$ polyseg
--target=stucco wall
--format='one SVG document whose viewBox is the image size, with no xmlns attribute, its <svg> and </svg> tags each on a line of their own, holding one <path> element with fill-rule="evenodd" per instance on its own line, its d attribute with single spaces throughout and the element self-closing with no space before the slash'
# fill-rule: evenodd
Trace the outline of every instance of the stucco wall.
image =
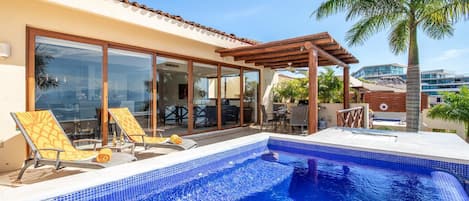
<svg viewBox="0 0 469 201">
<path fill-rule="evenodd" d="M 18 1 L 4 1 L 0 7 L 0 19 L 2 19 L 0 35 L 0 42 L 5 42 L 11 45 L 11 56 L 4 60 L 0 60 L 0 75 L 1 87 L 0 95 L 2 101 L 0 105 L 0 141 L 3 141 L 3 149 L 0 143 L 0 171 L 12 170 L 20 167 L 25 155 L 25 146 L 22 137 L 18 135 L 9 113 L 15 111 L 25 111 L 25 98 L 26 30 L 27 26 L 53 31 L 136 46 L 216 61 L 246 66 L 243 62 L 234 62 L 232 58 L 222 58 L 213 51 L 219 47 L 158 31 L 142 26 L 120 21 L 99 15 L 91 14 L 39 0 L 30 1 L 20 0 Z M 192 34 L 188 28 L 188 34 Z"/>
<path fill-rule="evenodd" d="M 440 119 L 432 119 L 428 117 L 427 118 L 428 110 L 429 109 L 425 109 L 422 113 L 422 119 L 423 123 L 421 127 L 422 131 L 432 131 L 432 129 L 445 129 L 449 131 L 450 130 L 456 130 L 456 134 L 462 138 L 462 139 L 466 139 L 465 132 L 464 124 L 456 122 L 448 121 Z"/>
<path fill-rule="evenodd" d="M 263 84 L 261 86 L 261 90 L 263 93 L 262 99 L 261 101 L 261 105 L 265 105 L 267 113 L 271 113 L 273 110 L 273 91 L 275 86 L 279 81 L 279 77 L 278 73 L 274 70 L 270 69 L 263 69 L 262 76 L 261 75 Z"/>
<path fill-rule="evenodd" d="M 21 167 L 25 154 L 25 141 L 20 132 L 16 130 L 15 124 L 9 113 L 15 111 L 23 111 L 25 107 L 25 85 L 24 78 L 25 68 L 21 66 L 7 65 L 0 64 L 0 80 L 3 84 L 0 84 L 0 147 L 0 172 Z"/>
</svg>

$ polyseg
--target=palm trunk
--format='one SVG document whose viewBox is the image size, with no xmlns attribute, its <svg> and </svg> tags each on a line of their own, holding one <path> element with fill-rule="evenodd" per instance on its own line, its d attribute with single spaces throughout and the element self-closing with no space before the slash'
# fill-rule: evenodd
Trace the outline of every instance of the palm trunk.
<svg viewBox="0 0 469 201">
<path fill-rule="evenodd" d="M 410 32 L 409 41 L 408 59 L 407 80 L 406 106 L 406 127 L 408 132 L 417 132 L 420 127 L 420 120 L 421 98 L 421 85 L 420 81 L 421 79 L 420 75 L 419 62 L 418 48 L 417 41 L 417 28 L 415 25 L 415 20 L 412 16 L 409 23 Z"/>
</svg>

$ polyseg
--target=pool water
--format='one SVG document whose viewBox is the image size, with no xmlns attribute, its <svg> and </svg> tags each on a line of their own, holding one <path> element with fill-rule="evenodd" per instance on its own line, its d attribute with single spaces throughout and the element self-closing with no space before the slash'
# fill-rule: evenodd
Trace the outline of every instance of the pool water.
<svg viewBox="0 0 469 201">
<path fill-rule="evenodd" d="M 448 188 L 451 193 L 451 188 L 458 188 L 458 181 L 453 176 L 446 173 L 425 168 L 394 166 L 389 163 L 373 163 L 373 161 L 365 161 L 351 157 L 344 158 L 339 155 L 335 155 L 320 153 L 305 155 L 270 149 L 260 156 L 245 158 L 230 162 L 216 170 L 205 170 L 186 178 L 182 181 L 169 188 L 158 190 L 139 196 L 138 200 L 251 200 L 255 201 L 266 200 L 315 200 L 319 201 L 342 200 L 358 200 L 362 201 L 373 200 L 393 200 L 400 201 L 407 200 L 411 201 L 448 200 L 447 193 Z M 460 197 L 462 201 L 468 198 Z M 443 183 L 438 181 L 445 178 Z"/>
<path fill-rule="evenodd" d="M 56 196 L 46 200 L 56 200 L 61 201 L 70 200 L 79 201 L 92 200 L 96 201 L 119 200 L 147 201 L 154 200 L 170 201 L 175 200 L 202 201 L 211 200 L 222 201 L 226 200 L 253 201 L 271 200 L 360 201 L 388 200 L 393 201 L 417 201 L 422 200 L 469 201 L 465 188 L 469 189 L 464 183 L 469 181 L 469 164 L 435 160 L 397 154 L 381 153 L 377 151 L 350 149 L 277 139 L 268 139 L 262 138 L 252 142 L 234 145 L 218 150 L 203 150 L 203 154 L 186 159 L 158 168 L 151 168 L 153 163 L 163 162 L 171 156 L 141 161 L 149 169 L 113 181 L 96 184 L 90 183 L 89 187 Z M 194 154 L 197 150 L 180 152 L 180 154 Z M 133 171 L 124 166 L 126 171 Z"/>
</svg>

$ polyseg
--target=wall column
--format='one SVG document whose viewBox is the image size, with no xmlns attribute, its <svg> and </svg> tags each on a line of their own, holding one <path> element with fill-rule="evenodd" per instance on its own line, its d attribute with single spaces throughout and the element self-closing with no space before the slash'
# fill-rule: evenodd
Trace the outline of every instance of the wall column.
<svg viewBox="0 0 469 201">
<path fill-rule="evenodd" d="M 344 109 L 346 109 L 350 108 L 350 102 L 349 104 L 350 98 L 350 82 L 349 77 L 350 79 L 349 71 L 349 67 L 343 67 L 343 105 Z"/>
</svg>

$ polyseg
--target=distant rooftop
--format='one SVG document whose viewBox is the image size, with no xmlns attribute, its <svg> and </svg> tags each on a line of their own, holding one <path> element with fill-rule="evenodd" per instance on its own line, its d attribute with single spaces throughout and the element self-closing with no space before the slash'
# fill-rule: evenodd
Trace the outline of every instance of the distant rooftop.
<svg viewBox="0 0 469 201">
<path fill-rule="evenodd" d="M 402 92 L 406 92 L 406 85 L 404 84 L 387 84 L 379 83 L 368 81 L 362 81 L 353 77 L 350 77 L 350 81 L 352 89 L 353 88 L 364 88 L 370 91 L 383 91 Z"/>
<path fill-rule="evenodd" d="M 374 65 L 364 66 L 359 69 L 368 68 L 374 67 L 385 66 L 394 66 L 398 67 L 407 68 L 407 66 L 402 64 L 395 63 L 392 63 L 388 64 L 384 64 Z"/>
</svg>

